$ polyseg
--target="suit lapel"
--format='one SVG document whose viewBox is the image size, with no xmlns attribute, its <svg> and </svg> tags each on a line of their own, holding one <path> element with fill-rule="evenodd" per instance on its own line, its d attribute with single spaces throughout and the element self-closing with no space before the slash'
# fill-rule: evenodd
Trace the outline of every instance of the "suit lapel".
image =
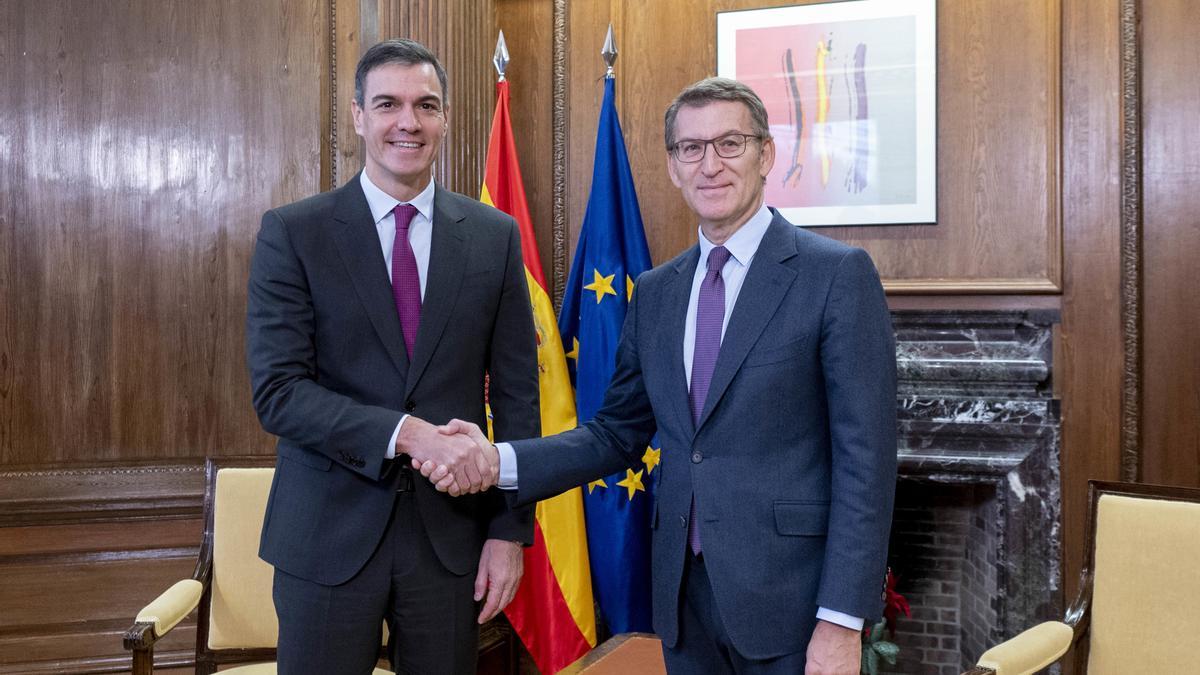
<svg viewBox="0 0 1200 675">
<path fill-rule="evenodd" d="M 740 291 L 724 336 L 703 410 L 696 426 L 697 431 L 704 425 L 740 367 L 750 350 L 776 311 L 795 279 L 796 271 L 781 263 L 797 254 L 792 226 L 776 214 L 761 242 Z"/>
<path fill-rule="evenodd" d="M 412 362 L 406 384 L 406 397 L 411 394 L 430 361 L 440 338 L 452 313 L 466 269 L 467 258 L 465 254 L 466 230 L 465 216 L 442 196 L 446 193 L 439 184 L 435 192 L 434 211 L 431 246 L 426 285 L 422 306 L 420 323 L 414 347 Z"/>
<path fill-rule="evenodd" d="M 341 258 L 349 273 L 358 296 L 387 352 L 402 377 L 406 377 L 409 367 L 399 320 L 385 263 L 381 254 L 380 241 L 368 203 L 357 176 L 340 189 L 334 211 L 334 219 L 343 225 L 335 231 L 334 240 Z"/>
<path fill-rule="evenodd" d="M 689 435 L 695 432 L 688 399 L 688 385 L 683 356 L 687 312 L 693 278 L 699 257 L 698 244 L 674 265 L 674 274 L 668 279 L 663 298 L 663 306 L 667 312 L 667 330 L 659 332 L 661 342 L 654 353 L 669 355 L 669 395 L 679 426 Z"/>
</svg>

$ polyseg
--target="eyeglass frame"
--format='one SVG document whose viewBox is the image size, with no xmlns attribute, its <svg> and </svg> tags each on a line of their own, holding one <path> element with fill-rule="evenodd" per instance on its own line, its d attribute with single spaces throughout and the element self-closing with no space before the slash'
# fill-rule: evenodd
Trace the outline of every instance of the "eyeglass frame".
<svg viewBox="0 0 1200 675">
<path fill-rule="evenodd" d="M 678 162 L 688 164 L 695 164 L 703 161 L 707 154 L 707 147 L 711 144 L 717 156 L 723 159 L 733 159 L 744 155 L 750 139 L 762 142 L 765 138 L 760 135 L 736 132 L 722 135 L 718 137 L 709 139 L 682 139 L 673 144 L 668 150 L 670 155 Z M 723 155 L 717 148 L 717 142 L 731 137 L 742 136 L 741 152 L 734 155 Z M 703 149 L 701 154 L 696 160 L 683 160 L 678 153 L 679 146 L 684 142 L 691 143 L 703 143 Z"/>
</svg>

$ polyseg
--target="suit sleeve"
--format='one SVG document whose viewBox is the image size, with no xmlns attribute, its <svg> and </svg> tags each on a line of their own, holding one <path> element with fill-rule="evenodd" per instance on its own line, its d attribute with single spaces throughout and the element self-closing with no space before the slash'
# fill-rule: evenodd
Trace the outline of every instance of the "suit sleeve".
<svg viewBox="0 0 1200 675">
<path fill-rule="evenodd" d="M 896 368 L 894 335 L 883 290 L 874 267 L 866 253 L 856 248 L 842 258 L 835 273 L 823 318 L 820 350 L 827 397 L 831 439 L 832 485 L 826 554 L 817 598 L 819 606 L 870 620 L 879 616 L 882 608 L 881 590 L 884 579 L 896 478 Z"/>
<path fill-rule="evenodd" d="M 364 452 L 363 448 L 378 449 L 385 448 L 401 417 L 400 411 L 360 404 L 317 383 L 313 298 L 303 266 L 291 243 L 285 225 L 276 211 L 268 211 L 263 217 L 252 260 L 249 280 L 246 331 L 246 357 L 251 379 L 253 403 L 264 430 L 297 445 L 317 451 L 372 480 L 380 479 L 384 457 L 381 452 Z"/>
<path fill-rule="evenodd" d="M 524 504 L 551 497 L 567 490 L 633 465 L 640 460 L 640 454 L 652 438 L 657 428 L 642 372 L 638 341 L 639 309 L 645 295 L 642 276 L 635 288 L 616 353 L 614 370 L 600 410 L 593 419 L 575 429 L 549 437 L 514 443 L 513 447 L 517 460 L 517 490 L 515 502 Z"/>
<path fill-rule="evenodd" d="M 537 339 L 520 245 L 519 231 L 511 220 L 502 293 L 494 326 L 488 358 L 489 400 L 493 416 L 494 437 L 498 441 L 539 437 L 540 431 L 539 385 L 537 355 Z M 508 509 L 502 494 L 497 490 L 491 490 L 489 497 L 494 502 L 495 514 L 488 527 L 488 538 L 516 541 L 529 545 L 533 543 L 534 509 L 530 506 Z"/>
</svg>

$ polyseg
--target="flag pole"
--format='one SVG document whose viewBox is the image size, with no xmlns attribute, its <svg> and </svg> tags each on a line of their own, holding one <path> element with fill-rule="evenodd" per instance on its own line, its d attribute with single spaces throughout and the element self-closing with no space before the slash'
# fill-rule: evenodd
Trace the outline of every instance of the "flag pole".
<svg viewBox="0 0 1200 675">
<path fill-rule="evenodd" d="M 610 21 L 608 27 L 606 37 L 602 47 L 601 54 L 607 66 L 605 79 L 615 79 L 614 69 L 614 65 L 618 55 L 618 51 L 615 42 L 613 27 Z"/>
<path fill-rule="evenodd" d="M 505 70 L 510 60 L 503 32 L 500 29 L 492 62 L 498 74 L 498 82 L 505 82 Z"/>
</svg>

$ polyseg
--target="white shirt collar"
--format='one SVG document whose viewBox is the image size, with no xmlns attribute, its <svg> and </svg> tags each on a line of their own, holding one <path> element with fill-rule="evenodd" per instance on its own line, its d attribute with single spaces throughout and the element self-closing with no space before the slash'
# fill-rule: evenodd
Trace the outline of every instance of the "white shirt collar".
<svg viewBox="0 0 1200 675">
<path fill-rule="evenodd" d="M 377 224 L 393 212 L 397 204 L 403 203 L 389 195 L 372 182 L 364 169 L 360 174 L 360 183 L 372 214 L 375 223 Z M 432 213 L 435 191 L 435 181 L 431 179 L 425 189 L 410 201 L 408 203 L 415 207 L 420 215 L 421 215 L 432 224 Z"/>
<path fill-rule="evenodd" d="M 744 267 L 749 265 L 773 219 L 773 215 L 763 202 L 757 212 L 738 229 L 730 237 L 723 245 L 729 250 L 733 258 Z M 704 269 L 710 251 L 716 246 L 704 235 L 702 228 L 698 228 L 698 235 L 700 251 L 700 267 Z"/>
</svg>

